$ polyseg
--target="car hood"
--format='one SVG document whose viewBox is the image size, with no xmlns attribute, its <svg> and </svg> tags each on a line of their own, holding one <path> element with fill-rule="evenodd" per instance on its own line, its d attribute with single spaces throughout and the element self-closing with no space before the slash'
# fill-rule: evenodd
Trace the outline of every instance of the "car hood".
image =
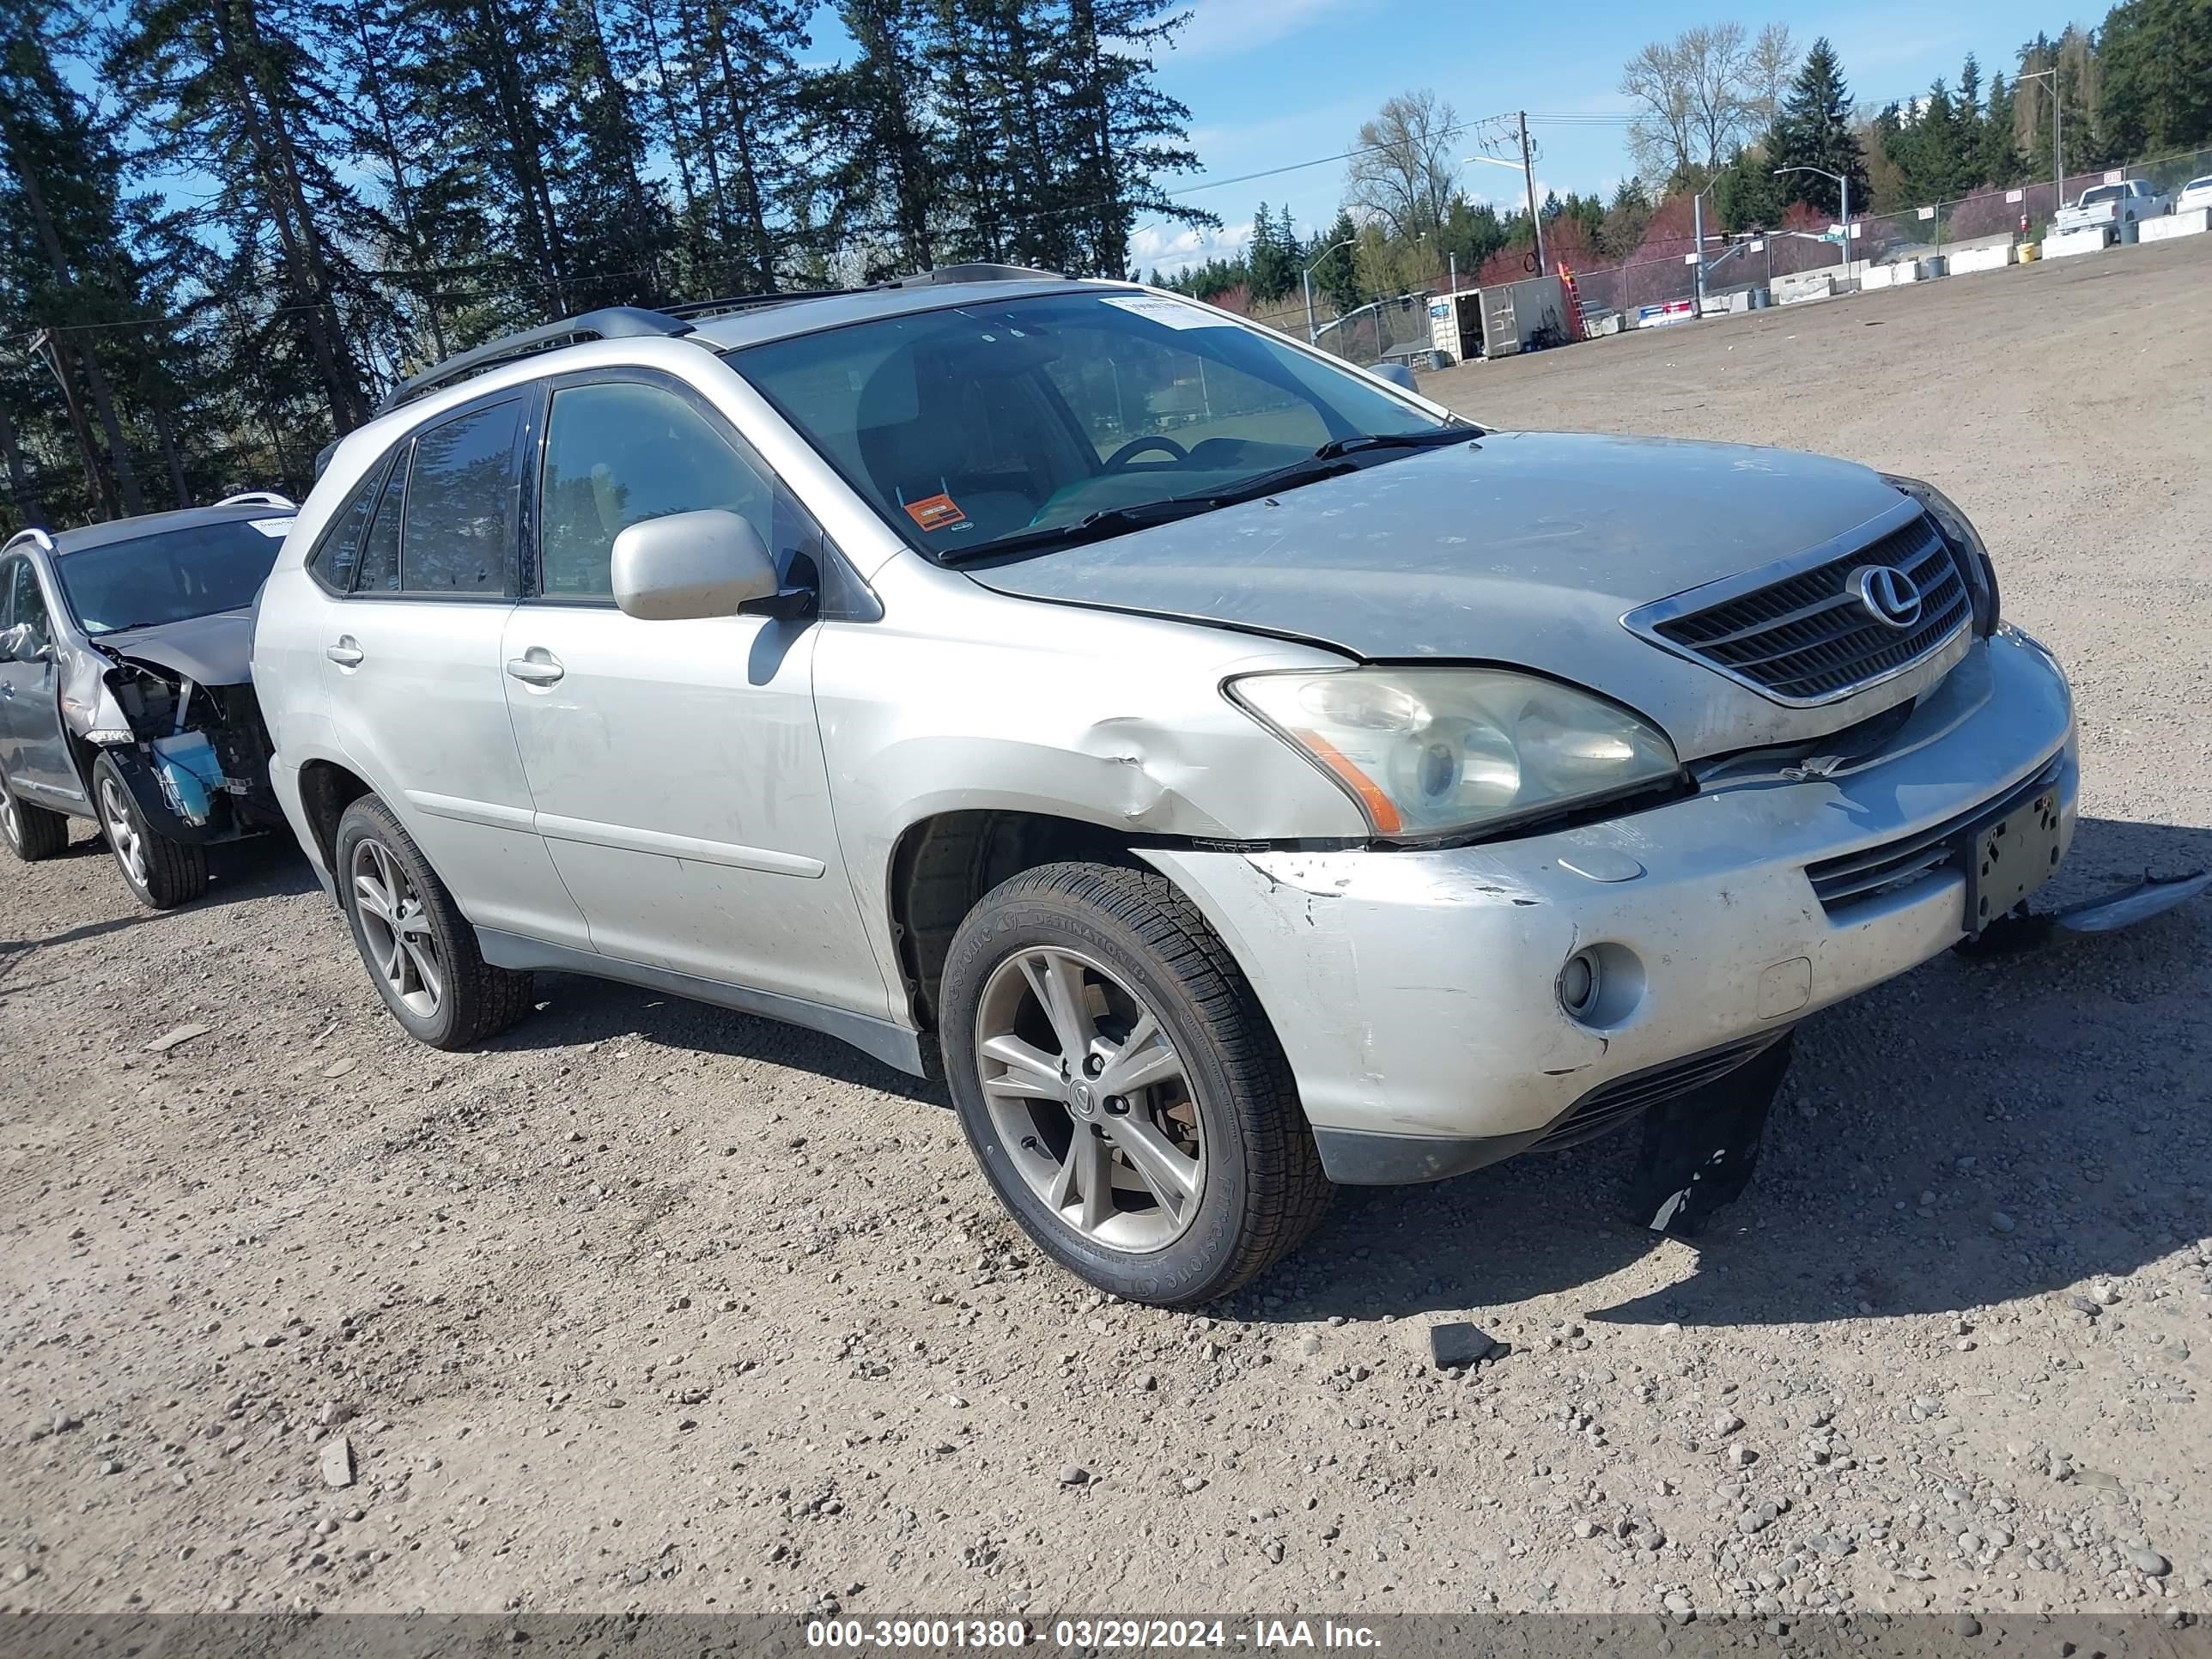
<svg viewBox="0 0 2212 1659">
<path fill-rule="evenodd" d="M 217 686 L 246 684 L 251 680 L 252 611 L 242 610 L 97 635 L 96 643 L 105 650 L 183 675 L 203 685 Z"/>
<path fill-rule="evenodd" d="M 1622 625 L 1624 612 L 1698 586 L 1811 550 L 1897 508 L 1899 495 L 1869 468 L 1839 460 L 1753 447 L 1565 434 L 1489 433 L 1467 445 L 1417 453 L 1264 500 L 966 574 L 1000 593 L 1235 626 L 1313 641 L 1365 659 L 1449 659 L 1519 665 L 1602 691 L 1661 724 L 1685 758 L 1819 736 L 1877 713 L 1921 689 L 1907 676 L 1820 709 L 1788 709 L 1709 668 L 1650 643 Z"/>
</svg>

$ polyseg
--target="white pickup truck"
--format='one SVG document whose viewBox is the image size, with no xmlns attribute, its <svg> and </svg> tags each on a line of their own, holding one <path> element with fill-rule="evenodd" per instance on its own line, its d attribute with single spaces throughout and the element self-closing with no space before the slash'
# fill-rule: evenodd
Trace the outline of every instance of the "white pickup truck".
<svg viewBox="0 0 2212 1659">
<path fill-rule="evenodd" d="M 2162 216 L 2172 210 L 2171 198 L 2154 189 L 2148 181 L 2138 179 L 2099 185 L 2084 191 L 2074 204 L 2059 209 L 2052 228 L 2060 233 L 2102 227 L 2116 233 L 2122 240 L 2134 240 L 2133 226 L 2143 219 Z"/>
</svg>

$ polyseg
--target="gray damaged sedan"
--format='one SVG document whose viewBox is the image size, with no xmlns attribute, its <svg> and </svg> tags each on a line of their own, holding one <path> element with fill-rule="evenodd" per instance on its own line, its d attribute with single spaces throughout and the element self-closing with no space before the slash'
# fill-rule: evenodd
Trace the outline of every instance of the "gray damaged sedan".
<svg viewBox="0 0 2212 1659">
<path fill-rule="evenodd" d="M 96 823 L 131 893 L 149 908 L 163 910 L 200 896 L 208 886 L 210 848 L 283 826 L 267 775 L 267 740 L 251 682 L 252 605 L 294 520 L 294 504 L 276 495 L 252 491 L 206 507 L 133 518 L 55 533 L 27 529 L 0 547 L 0 837 L 20 860 L 40 860 L 63 851 L 73 817 Z"/>
<path fill-rule="evenodd" d="M 1334 1184 L 1427 1182 L 1644 1121 L 1637 1213 L 1686 1231 L 1743 1184 L 1798 1021 L 1984 932 L 2050 878 L 2073 834 L 2078 780 L 2069 687 L 2048 651 L 2000 619 L 1996 575 L 1975 530 L 1935 488 L 1842 462 L 1761 449 L 1495 431 L 1242 319 L 1150 289 L 991 269 L 957 270 L 860 292 L 591 314 L 480 351 L 422 376 L 336 451 L 265 590 L 255 647 L 278 799 L 348 917 L 373 985 L 409 1031 L 444 1047 L 477 1041 L 527 1009 L 532 969 L 589 972 L 817 1027 L 913 1073 L 942 1072 L 982 1170 L 1021 1225 L 1059 1262 L 1116 1295 L 1187 1306 L 1243 1285 L 1310 1233 Z"/>
</svg>

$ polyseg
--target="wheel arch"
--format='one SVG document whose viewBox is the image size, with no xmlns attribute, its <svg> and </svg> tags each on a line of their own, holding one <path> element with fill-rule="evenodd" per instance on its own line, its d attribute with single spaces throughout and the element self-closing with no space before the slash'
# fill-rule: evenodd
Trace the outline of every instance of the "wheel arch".
<svg viewBox="0 0 2212 1659">
<path fill-rule="evenodd" d="M 945 959 L 957 927 L 981 899 L 1000 884 L 1031 868 L 1065 860 L 1150 869 L 1135 853 L 1135 838 L 1096 822 L 1030 809 L 991 807 L 941 811 L 917 819 L 900 832 L 887 865 L 887 910 L 907 1010 L 925 1036 L 935 1033 Z"/>
<path fill-rule="evenodd" d="M 367 779 L 338 762 L 313 757 L 301 763 L 297 778 L 302 813 L 314 843 L 313 849 L 326 872 L 336 877 L 335 848 L 338 823 L 346 808 L 356 799 L 377 793 Z"/>
</svg>

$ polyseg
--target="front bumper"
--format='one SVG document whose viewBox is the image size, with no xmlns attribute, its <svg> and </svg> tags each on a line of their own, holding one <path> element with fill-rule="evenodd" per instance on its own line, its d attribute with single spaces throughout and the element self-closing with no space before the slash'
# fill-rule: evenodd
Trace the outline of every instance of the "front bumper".
<svg viewBox="0 0 2212 1659">
<path fill-rule="evenodd" d="M 1892 888 L 1824 905 L 1807 869 L 1966 821 L 2046 775 L 2060 800 L 2062 848 L 2074 831 L 2079 784 L 2070 693 L 2057 662 L 2029 637 L 2008 629 L 1974 649 L 1920 704 L 1878 757 L 1826 779 L 1745 778 L 1630 817 L 1547 836 L 1443 851 L 1212 852 L 1155 849 L 1142 854 L 1190 896 L 1234 951 L 1285 1049 L 1329 1174 L 1342 1181 L 1380 1185 L 1449 1176 L 1537 1143 L 1592 1100 L 1617 1102 L 1735 1054 L 1747 1059 L 1804 1016 L 1929 960 L 1965 937 L 1965 876 L 1954 860 Z M 1570 956 L 1607 946 L 1607 982 L 1621 998 L 1580 1022 L 1562 1009 L 1558 979 Z"/>
</svg>

